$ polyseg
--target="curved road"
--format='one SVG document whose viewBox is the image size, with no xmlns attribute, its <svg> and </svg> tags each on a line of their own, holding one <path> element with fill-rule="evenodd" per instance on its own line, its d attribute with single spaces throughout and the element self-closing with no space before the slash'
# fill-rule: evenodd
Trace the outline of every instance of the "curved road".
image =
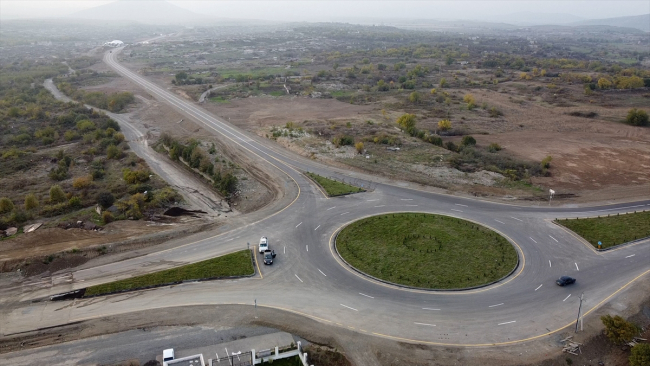
<svg viewBox="0 0 650 366">
<path fill-rule="evenodd" d="M 349 179 L 341 170 L 327 167 L 277 148 L 268 141 L 240 130 L 220 120 L 196 105 L 182 99 L 122 66 L 114 59 L 119 50 L 105 55 L 105 62 L 117 72 L 134 82 L 160 101 L 166 103 L 220 136 L 238 145 L 242 152 L 278 169 L 299 187 L 299 193 L 288 206 L 259 221 L 234 227 L 230 231 L 207 238 L 185 238 L 175 248 L 120 262 L 73 272 L 73 282 L 26 293 L 20 299 L 27 300 L 212 257 L 254 245 L 261 235 L 268 236 L 272 247 L 278 255 L 274 265 L 261 267 L 261 273 L 253 278 L 228 281 L 217 281 L 166 287 L 150 291 L 68 302 L 47 302 L 23 305 L 6 312 L 2 332 L 7 334 L 91 318 L 153 308 L 202 304 L 252 304 L 285 310 L 361 332 L 403 341 L 442 345 L 479 346 L 506 344 L 542 337 L 565 328 L 574 322 L 577 314 L 580 294 L 584 292 L 583 313 L 588 314 L 633 283 L 650 277 L 650 240 L 600 253 L 550 221 L 557 217 L 582 217 L 650 209 L 650 200 L 605 206 L 581 208 L 557 207 L 523 207 L 419 191 L 404 183 L 394 185 L 369 181 L 371 177 L 354 176 L 358 183 L 374 187 L 370 192 L 329 199 L 299 172 L 306 171 Z M 437 292 L 403 289 L 370 280 L 345 266 L 333 252 L 332 238 L 337 231 L 351 221 L 371 215 L 400 211 L 438 213 L 474 221 L 491 228 L 508 238 L 519 251 L 520 265 L 512 276 L 497 284 L 477 290 L 460 292 Z M 563 274 L 578 278 L 576 285 L 563 288 L 555 285 L 554 280 Z"/>
</svg>

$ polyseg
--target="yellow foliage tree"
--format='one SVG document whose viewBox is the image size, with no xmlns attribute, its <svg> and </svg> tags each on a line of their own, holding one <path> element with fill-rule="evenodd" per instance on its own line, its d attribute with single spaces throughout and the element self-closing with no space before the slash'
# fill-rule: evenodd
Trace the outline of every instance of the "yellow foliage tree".
<svg viewBox="0 0 650 366">
<path fill-rule="evenodd" d="M 446 131 L 451 129 L 452 127 L 451 121 L 447 119 L 443 119 L 445 120 L 440 120 L 438 123 L 438 129 L 442 131 Z"/>
<path fill-rule="evenodd" d="M 361 154 L 363 153 L 364 147 L 364 143 L 362 142 L 357 142 L 355 145 L 355 147 L 358 153 Z"/>
</svg>

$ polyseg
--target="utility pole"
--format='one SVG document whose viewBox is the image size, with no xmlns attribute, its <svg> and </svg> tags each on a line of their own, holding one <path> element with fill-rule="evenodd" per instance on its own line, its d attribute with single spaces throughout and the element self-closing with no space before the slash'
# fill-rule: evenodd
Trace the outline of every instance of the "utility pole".
<svg viewBox="0 0 650 366">
<path fill-rule="evenodd" d="M 551 189 L 549 189 L 549 206 L 551 205 L 551 201 L 555 193 L 555 191 Z"/>
<path fill-rule="evenodd" d="M 583 328 L 583 323 L 581 315 L 581 308 L 583 300 L 584 293 L 581 293 L 579 307 L 578 316 L 576 320 L 575 330 L 576 334 L 578 330 L 578 322 L 580 322 L 580 327 L 582 332 Z"/>
</svg>

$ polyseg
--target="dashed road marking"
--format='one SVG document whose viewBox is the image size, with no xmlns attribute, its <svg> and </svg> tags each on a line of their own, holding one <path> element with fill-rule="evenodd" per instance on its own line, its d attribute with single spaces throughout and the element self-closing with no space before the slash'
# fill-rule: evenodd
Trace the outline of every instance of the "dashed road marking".
<svg viewBox="0 0 650 366">
<path fill-rule="evenodd" d="M 378 201 L 378 199 L 370 199 L 372 200 L 367 200 L 367 202 Z"/>
<path fill-rule="evenodd" d="M 462 213 L 463 211 L 455 209 L 451 209 L 451 211 L 460 212 Z"/>
<path fill-rule="evenodd" d="M 567 300 L 571 295 L 570 293 L 563 301 L 563 302 Z"/>
<path fill-rule="evenodd" d="M 577 270 L 579 271 L 579 266 L 578 268 L 577 262 L 574 262 L 575 265 Z"/>
<path fill-rule="evenodd" d="M 500 323 L 497 325 L 503 325 L 507 324 L 516 323 L 516 321 L 511 321 L 507 322 Z"/>
<path fill-rule="evenodd" d="M 361 295 L 369 298 L 374 299 L 374 297 L 361 293 L 358 293 Z"/>
<path fill-rule="evenodd" d="M 429 308 L 423 308 L 421 309 L 426 310 L 438 311 L 441 309 Z"/>
<path fill-rule="evenodd" d="M 313 230 L 317 230 L 321 225 L 319 225 Z"/>
<path fill-rule="evenodd" d="M 377 206 L 373 206 L 376 208 L 385 207 L 385 205 L 379 205 Z"/>
<path fill-rule="evenodd" d="M 550 235 L 548 236 L 556 242 L 560 242 L 558 240 L 553 237 L 553 236 Z"/>
<path fill-rule="evenodd" d="M 323 276 L 327 276 L 327 275 L 323 273 L 319 268 L 318 270 Z"/>
<path fill-rule="evenodd" d="M 510 216 L 512 217 L 509 218 L 511 218 L 518 221 L 522 222 L 524 221 L 518 218 Z"/>
<path fill-rule="evenodd" d="M 528 237 L 535 243 L 537 243 L 537 241 L 531 237 Z"/>
<path fill-rule="evenodd" d="M 401 199 L 399 200 L 406 201 L 411 201 L 414 199 Z"/>
<path fill-rule="evenodd" d="M 489 306 L 489 308 L 500 306 L 505 304 L 503 303 L 499 303 L 501 304 L 497 304 Z"/>
<path fill-rule="evenodd" d="M 461 204 L 455 204 L 456 206 L 469 207 L 467 205 Z"/>
<path fill-rule="evenodd" d="M 542 287 L 543 285 L 544 284 L 540 284 L 535 290 L 536 291 Z"/>
<path fill-rule="evenodd" d="M 337 206 L 332 207 L 325 210 L 330 210 L 335 208 Z"/>
<path fill-rule="evenodd" d="M 501 223 L 501 224 L 505 224 L 505 223 L 499 220 L 495 219 L 495 221 Z"/>
<path fill-rule="evenodd" d="M 436 326 L 435 324 L 431 324 L 423 323 L 414 322 L 414 324 L 419 325 L 426 326 L 430 326 L 434 327 Z"/>
<path fill-rule="evenodd" d="M 633 257 L 636 255 L 634 254 L 630 255 L 629 255 L 624 258 L 627 258 Z"/>
<path fill-rule="evenodd" d="M 302 223 L 301 221 L 297 226 L 296 224 L 296 228 L 300 226 Z"/>
<path fill-rule="evenodd" d="M 356 311 L 358 311 L 357 309 L 347 306 L 343 304 L 339 304 L 342 306 L 349 309 Z"/>
<path fill-rule="evenodd" d="M 552 267 L 551 262 L 551 260 L 549 260 L 549 267 Z"/>
<path fill-rule="evenodd" d="M 306 245 L 306 250 L 308 253 L 308 245 Z"/>
<path fill-rule="evenodd" d="M 302 284 L 303 280 L 300 279 L 297 275 L 296 273 L 295 276 Z"/>
<path fill-rule="evenodd" d="M 350 214 L 349 213 L 351 212 L 345 212 L 341 214 L 340 215 Z"/>
</svg>

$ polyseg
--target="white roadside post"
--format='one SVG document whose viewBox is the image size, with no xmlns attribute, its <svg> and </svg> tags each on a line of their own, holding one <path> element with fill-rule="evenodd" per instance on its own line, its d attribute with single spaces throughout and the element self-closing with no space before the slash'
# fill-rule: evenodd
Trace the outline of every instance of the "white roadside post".
<svg viewBox="0 0 650 366">
<path fill-rule="evenodd" d="M 549 206 L 551 205 L 551 201 L 555 193 L 556 192 L 552 189 L 549 189 Z"/>
</svg>

